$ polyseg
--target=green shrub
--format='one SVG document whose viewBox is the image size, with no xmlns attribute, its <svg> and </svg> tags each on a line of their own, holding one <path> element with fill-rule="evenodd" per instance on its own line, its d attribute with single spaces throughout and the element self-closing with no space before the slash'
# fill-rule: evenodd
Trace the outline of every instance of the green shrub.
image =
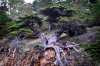
<svg viewBox="0 0 100 66">
<path fill-rule="evenodd" d="M 87 53 L 93 60 L 96 66 L 98 66 L 100 63 L 100 58 L 99 60 L 100 56 L 100 40 L 98 40 L 94 43 L 89 43 L 82 46 L 86 49 L 85 50 Z"/>
<path fill-rule="evenodd" d="M 20 34 L 21 33 L 32 34 L 32 30 L 25 28 L 21 28 L 21 29 L 14 31 L 10 32 L 10 36 L 11 35 L 15 36 Z"/>
<path fill-rule="evenodd" d="M 68 17 L 61 16 L 57 18 L 60 22 L 67 22 L 68 21 Z"/>
</svg>

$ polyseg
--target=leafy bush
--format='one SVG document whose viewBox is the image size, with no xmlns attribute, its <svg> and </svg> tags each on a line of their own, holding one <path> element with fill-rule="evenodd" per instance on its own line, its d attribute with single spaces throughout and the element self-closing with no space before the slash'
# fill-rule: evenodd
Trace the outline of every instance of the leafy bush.
<svg viewBox="0 0 100 66">
<path fill-rule="evenodd" d="M 97 66 L 100 64 L 100 58 L 99 60 L 100 56 L 100 40 L 98 40 L 94 43 L 89 43 L 82 46 L 86 49 L 85 50 L 87 53 L 93 60 L 96 65 Z"/>
<path fill-rule="evenodd" d="M 32 34 L 32 32 L 36 33 L 34 32 L 40 32 L 40 30 L 37 30 L 39 29 L 37 28 L 42 26 L 42 22 L 40 18 L 38 16 L 34 15 L 30 15 L 28 16 L 27 14 L 26 16 L 20 17 L 19 18 L 17 21 L 13 20 L 11 22 L 6 24 L 6 28 L 10 35 L 14 35 L 15 36 L 21 34 L 19 33 Z"/>
<path fill-rule="evenodd" d="M 90 4 L 89 3 L 89 7 L 92 11 L 93 16 L 94 15 L 96 19 L 100 19 L 100 0 L 96 0 L 96 3 Z"/>
<path fill-rule="evenodd" d="M 10 22 L 11 20 L 5 12 L 3 13 L 4 12 L 0 12 L 0 37 L 5 36 L 7 33 L 6 24 Z"/>
</svg>

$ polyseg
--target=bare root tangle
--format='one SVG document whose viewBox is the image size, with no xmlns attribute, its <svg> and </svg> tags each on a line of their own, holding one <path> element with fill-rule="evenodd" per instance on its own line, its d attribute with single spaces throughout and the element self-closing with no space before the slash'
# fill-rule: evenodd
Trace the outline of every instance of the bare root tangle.
<svg viewBox="0 0 100 66">
<path fill-rule="evenodd" d="M 6 52 L 5 52 L 1 54 L 0 55 L 0 62 L 3 62 L 1 63 L 2 65 L 0 66 L 4 65 L 2 66 L 14 66 L 16 64 L 17 60 L 16 53 L 15 55 L 16 50 L 14 49 L 12 53 Z"/>
<path fill-rule="evenodd" d="M 32 52 L 28 51 L 25 53 L 25 57 L 24 55 L 21 61 L 20 66 L 25 66 L 30 65 L 31 60 L 32 56 Z"/>
<path fill-rule="evenodd" d="M 48 42 L 44 41 L 44 43 L 42 43 L 46 45 L 35 45 L 33 48 L 28 48 L 30 49 L 24 52 L 21 52 L 22 54 L 20 58 L 20 53 L 18 51 L 24 48 L 19 47 L 20 46 L 16 47 L 15 45 L 17 44 L 14 45 L 14 47 L 9 48 L 9 52 L 4 52 L 0 53 L 0 66 L 90 66 L 88 65 L 92 66 L 90 62 L 90 61 L 85 58 L 84 57 L 80 50 L 80 48 L 79 44 L 76 44 L 76 43 L 65 40 L 64 39 L 64 44 L 61 39 L 60 41 L 60 38 L 58 42 L 57 38 L 55 34 L 52 35 L 48 37 L 48 35 L 46 38 Z M 17 41 L 18 43 L 20 42 L 18 41 Z M 43 37 L 42 39 L 44 39 Z M 18 48 L 22 48 L 20 49 Z"/>
</svg>

